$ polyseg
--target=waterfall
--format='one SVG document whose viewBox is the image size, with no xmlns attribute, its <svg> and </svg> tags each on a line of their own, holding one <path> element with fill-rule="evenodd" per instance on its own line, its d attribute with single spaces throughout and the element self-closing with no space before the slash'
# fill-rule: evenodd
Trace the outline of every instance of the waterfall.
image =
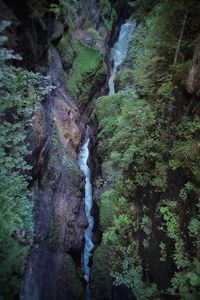
<svg viewBox="0 0 200 300">
<path fill-rule="evenodd" d="M 85 245 L 82 260 L 82 267 L 84 274 L 84 278 L 87 283 L 86 290 L 86 300 L 90 300 L 90 290 L 89 286 L 90 274 L 89 260 L 90 260 L 91 253 L 92 249 L 93 251 L 94 245 L 92 241 L 92 233 L 94 224 L 94 220 L 92 215 L 91 214 L 91 210 L 93 203 L 92 195 L 91 174 L 90 168 L 88 167 L 87 163 L 89 155 L 89 150 L 88 146 L 89 146 L 90 139 L 88 138 L 86 142 L 81 146 L 79 155 L 78 159 L 78 163 L 80 167 L 81 170 L 85 176 L 85 210 L 87 219 L 89 224 L 85 232 Z"/>
<path fill-rule="evenodd" d="M 94 247 L 92 240 L 92 235 L 94 224 L 94 219 L 91 213 L 91 209 L 93 205 L 92 190 L 91 177 L 91 173 L 90 169 L 87 164 L 89 155 L 89 146 L 90 138 L 88 138 L 83 144 L 80 149 L 78 160 L 78 164 L 85 177 L 85 211 L 88 222 L 88 226 L 85 232 L 85 243 L 84 250 L 82 258 L 82 267 L 84 274 L 84 278 L 87 284 L 86 289 L 86 300 L 91 300 L 89 283 L 90 279 L 90 268 L 89 264 L 91 253 Z M 118 40 L 115 44 L 111 50 L 111 54 L 110 58 L 113 62 L 113 66 L 110 70 L 109 89 L 109 94 L 111 95 L 115 93 L 114 86 L 114 79 L 118 68 L 121 64 L 126 55 L 128 48 L 128 41 L 129 43 L 131 33 L 136 23 L 127 22 L 121 26 L 121 28 Z"/>
<path fill-rule="evenodd" d="M 118 68 L 122 63 L 127 54 L 129 41 L 131 36 L 131 34 L 137 23 L 133 22 L 125 22 L 121 27 L 118 40 L 116 42 L 111 50 L 110 57 L 110 61 L 112 62 L 112 66 L 110 69 L 109 88 L 109 95 L 111 95 L 115 93 L 114 81 L 116 73 Z"/>
</svg>

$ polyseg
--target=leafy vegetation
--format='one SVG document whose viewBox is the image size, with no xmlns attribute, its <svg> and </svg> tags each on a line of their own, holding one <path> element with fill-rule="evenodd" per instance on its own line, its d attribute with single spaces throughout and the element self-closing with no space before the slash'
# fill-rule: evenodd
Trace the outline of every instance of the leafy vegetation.
<svg viewBox="0 0 200 300">
<path fill-rule="evenodd" d="M 99 40 L 100 36 L 100 33 L 95 29 L 91 27 L 86 30 L 86 31 L 89 35 L 91 38 L 91 46 L 94 46 L 98 38 Z"/>
<path fill-rule="evenodd" d="M 59 0 L 57 4 L 55 3 L 51 3 L 50 6 L 49 11 L 53 13 L 55 15 L 56 19 L 60 21 L 61 22 L 61 26 L 68 27 L 70 31 L 74 28 L 74 23 L 73 18 L 75 18 L 76 13 L 79 7 L 78 1 L 68 0 Z"/>
<path fill-rule="evenodd" d="M 123 262 L 123 272 L 118 274 L 113 274 L 114 278 L 116 276 L 115 285 L 119 285 L 124 284 L 128 287 L 131 288 L 135 295 L 137 299 L 146 300 L 144 299 L 149 299 L 154 295 L 156 291 L 156 287 L 155 284 L 149 285 L 145 284 L 142 279 L 142 269 L 141 267 L 137 267 L 132 269 L 131 270 L 127 263 L 126 260 L 124 264 Z"/>
<path fill-rule="evenodd" d="M 64 257 L 62 269 L 64 269 L 60 272 L 64 274 L 67 285 L 68 295 L 70 299 L 78 300 L 82 300 L 84 297 L 84 291 L 82 283 L 83 277 L 82 279 L 83 276 L 81 271 L 78 271 L 78 269 L 75 264 L 73 260 L 69 254 L 64 254 Z"/>
<path fill-rule="evenodd" d="M 98 152 L 102 160 L 103 176 L 104 184 L 99 200 L 101 229 L 103 234 L 101 247 L 106 247 L 110 256 L 110 275 L 116 285 L 124 285 L 131 289 L 137 299 L 149 299 L 163 297 L 167 294 L 177 296 L 181 299 L 197 299 L 199 295 L 199 193 L 200 156 L 199 149 L 199 128 L 200 124 L 198 105 L 193 96 L 187 93 L 186 84 L 197 39 L 199 27 L 197 20 L 200 8 L 197 1 L 187 2 L 183 1 L 130 1 L 130 7 L 134 6 L 135 13 L 131 16 L 139 21 L 133 35 L 123 69 L 119 72 L 116 79 L 117 91 L 115 95 L 102 97 L 98 100 L 95 113 L 99 123 Z M 164 271 L 169 264 L 173 265 L 171 272 L 166 279 L 167 288 L 152 280 L 150 274 L 159 268 Z M 156 266 L 148 266 L 148 258 L 156 253 L 161 254 Z"/>
<path fill-rule="evenodd" d="M 113 23 L 115 22 L 116 18 L 117 17 L 116 12 L 112 7 L 109 0 L 100 0 L 99 3 L 99 7 L 101 11 L 101 14 L 104 25 L 109 32 L 111 31 L 113 27 Z"/>
<path fill-rule="evenodd" d="M 1 81 L 0 86 L 0 95 L 1 99 L 0 106 L 0 116 L 1 122 L 0 129 L 1 133 L 0 142 L 0 160 L 1 164 L 0 197 L 0 205 L 1 209 L 0 214 L 0 256 L 1 260 L 0 273 L 1 294 L 5 296 L 5 299 L 11 299 L 19 293 L 21 276 L 26 256 L 29 250 L 29 245 L 33 226 L 32 221 L 32 210 L 33 204 L 31 200 L 31 195 L 28 189 L 31 167 L 26 161 L 26 157 L 30 154 L 26 142 L 26 130 L 31 124 L 31 118 L 34 111 L 39 105 L 44 96 L 51 90 L 47 79 L 38 73 L 29 72 L 20 68 L 15 67 L 7 62 L 11 59 L 20 59 L 19 55 L 15 55 L 12 51 L 3 47 L 3 43 L 6 41 L 6 37 L 1 36 L 0 61 L 0 77 Z M 1 22 L 1 31 L 8 26 L 9 22 Z"/>
<path fill-rule="evenodd" d="M 50 221 L 49 231 L 48 236 L 48 245 L 52 250 L 56 250 L 57 246 L 58 238 L 58 224 L 56 219 L 54 218 L 56 217 L 52 217 Z"/>
<path fill-rule="evenodd" d="M 200 8 L 198 0 L 187 1 L 183 0 L 146 0 L 129 1 L 129 8 L 133 10 L 131 18 L 137 19 L 138 23 L 131 40 L 128 54 L 122 69 L 118 74 L 116 80 L 117 94 L 98 99 L 94 114 L 99 123 L 98 152 L 102 162 L 103 178 L 97 178 L 101 191 L 98 203 L 100 210 L 100 228 L 102 232 L 102 242 L 94 254 L 91 281 L 91 291 L 94 299 L 112 299 L 112 285 L 125 286 L 133 293 L 136 299 L 161 299 L 175 296 L 181 299 L 198 299 L 200 282 L 199 211 L 200 156 L 199 147 L 200 121 L 199 116 L 199 92 L 190 96 L 187 91 L 187 80 L 196 44 L 199 38 L 199 22 Z M 51 90 L 46 77 L 13 66 L 8 60 L 21 58 L 10 50 L 2 47 L 7 38 L 0 36 L 0 65 L 1 93 L 0 114 L 1 121 L 0 154 L 1 165 L 0 198 L 1 211 L 0 216 L 0 256 L 1 260 L 0 277 L 1 293 L 11 300 L 18 295 L 25 257 L 28 253 L 32 230 L 32 206 L 31 195 L 28 189 L 31 167 L 26 163 L 26 158 L 30 153 L 26 144 L 26 130 L 31 124 L 32 114 L 46 94 Z M 61 75 L 66 87 L 79 104 L 88 101 L 98 83 L 104 79 L 107 72 L 103 56 L 98 49 L 90 47 L 80 40 L 72 40 L 71 36 L 81 1 L 60 0 L 46 8 L 38 12 L 34 1 L 32 13 L 33 20 L 38 15 L 42 29 L 47 29 L 42 17 L 48 12 L 55 16 L 57 24 L 51 40 L 57 41 L 64 69 Z M 63 270 L 73 298 L 83 299 L 82 277 L 77 281 L 76 267 L 70 256 L 66 255 Z M 78 171 L 74 163 L 61 153 L 57 133 L 53 130 L 52 139 L 52 160 L 61 160 L 60 168 L 67 165 L 69 170 L 78 178 Z M 108 0 L 100 0 L 98 5 L 104 26 L 110 34 L 116 19 L 116 13 Z M 48 240 L 50 248 L 56 249 L 57 220 L 51 219 Z M 96 40 L 99 34 L 89 23 L 85 22 L 86 33 Z M 154 276 L 158 269 L 160 273 L 167 270 L 169 265 L 171 270 L 165 277 L 165 284 Z M 151 256 L 156 263 L 150 264 Z M 7 25 L 3 23 L 0 28 L 4 29 Z"/>
<path fill-rule="evenodd" d="M 106 246 L 102 245 L 98 247 L 98 248 L 95 252 L 93 259 L 94 262 L 93 265 L 91 276 L 91 282 L 92 280 L 91 289 L 93 299 L 97 300 L 106 299 L 111 300 L 112 298 L 112 283 L 111 279 L 109 275 L 109 259 L 108 252 Z"/>
<path fill-rule="evenodd" d="M 67 85 L 68 88 L 71 93 L 79 103 L 81 102 L 88 101 L 90 96 L 92 87 L 100 80 L 106 76 L 106 66 L 104 62 L 103 57 L 99 50 L 92 48 L 81 42 L 77 41 L 73 46 L 75 54 L 75 60 L 69 74 L 69 79 Z"/>
</svg>

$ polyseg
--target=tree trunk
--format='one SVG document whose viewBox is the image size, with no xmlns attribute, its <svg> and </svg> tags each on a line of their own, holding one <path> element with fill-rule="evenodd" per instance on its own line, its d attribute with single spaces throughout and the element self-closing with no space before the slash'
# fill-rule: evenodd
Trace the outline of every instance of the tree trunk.
<svg viewBox="0 0 200 300">
<path fill-rule="evenodd" d="M 182 25 L 182 28 L 180 34 L 178 43 L 175 55 L 174 60 L 173 66 L 175 66 L 177 62 L 179 52 L 180 48 L 183 35 L 187 19 L 188 13 L 188 8 L 185 13 Z"/>
</svg>

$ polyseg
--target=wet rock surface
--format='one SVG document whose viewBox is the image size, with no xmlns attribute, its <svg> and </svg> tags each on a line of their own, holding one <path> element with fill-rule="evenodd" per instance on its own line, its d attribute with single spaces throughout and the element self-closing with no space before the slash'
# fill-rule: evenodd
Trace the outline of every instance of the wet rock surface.
<svg viewBox="0 0 200 300">
<path fill-rule="evenodd" d="M 32 249 L 29 256 L 24 276 L 24 285 L 22 293 L 22 299 L 65 299 L 68 297 L 77 298 L 72 297 L 70 287 L 65 287 L 63 277 L 68 275 L 68 265 L 65 261 L 65 254 L 69 253 L 73 255 L 78 264 L 78 269 L 80 265 L 80 258 L 84 242 L 84 231 L 87 226 L 87 222 L 84 210 L 84 199 L 83 195 L 84 179 L 76 164 L 76 155 L 81 139 L 83 127 L 79 127 L 76 123 L 79 117 L 78 113 L 74 111 L 64 99 L 56 98 L 52 100 L 50 114 L 47 108 L 40 109 L 35 113 L 28 137 L 30 148 L 33 154 L 29 161 L 33 164 L 33 176 L 34 180 L 31 189 L 34 196 L 34 228 Z M 80 284 L 79 289 L 83 287 L 80 279 L 76 278 L 74 280 Z M 73 263 L 73 270 L 76 274 L 76 267 Z M 63 269 L 64 268 L 66 275 L 64 275 Z"/>
<path fill-rule="evenodd" d="M 69 156 L 72 159 L 76 159 L 77 152 L 81 141 L 82 134 L 81 129 L 83 129 L 83 125 L 82 127 L 81 124 L 77 125 L 79 120 L 80 123 L 80 115 L 68 104 L 62 99 L 58 98 L 56 98 L 54 102 L 53 111 L 53 113 L 55 120 L 56 125 L 58 130 L 59 138 L 66 152 Z"/>
<path fill-rule="evenodd" d="M 82 292 L 84 284 L 80 267 L 84 241 L 84 232 L 87 225 L 84 206 L 84 178 L 76 163 L 77 154 L 81 143 L 84 137 L 84 132 L 94 104 L 90 105 L 91 100 L 103 93 L 106 80 L 106 69 L 97 76 L 99 70 L 102 66 L 104 56 L 108 49 L 107 43 L 111 34 L 104 28 L 98 2 L 94 0 L 84 2 L 85 8 L 80 13 L 74 16 L 74 26 L 70 42 L 74 43 L 77 39 L 86 44 L 93 47 L 102 53 L 102 62 L 93 73 L 88 75 L 87 79 L 90 85 L 90 96 L 86 102 L 80 105 L 69 95 L 69 91 L 65 88 L 66 78 L 62 74 L 68 75 L 76 57 L 76 52 L 68 59 L 63 60 L 62 55 L 69 55 L 68 47 L 59 52 L 59 43 L 64 35 L 68 34 L 69 26 L 57 20 L 53 14 L 47 12 L 51 1 L 46 1 L 39 12 L 34 1 L 5 1 L 7 14 L 13 23 L 12 28 L 17 44 L 16 51 L 22 55 L 24 61 L 16 63 L 30 70 L 39 71 L 50 77 L 50 83 L 56 87 L 49 97 L 41 105 L 33 115 L 32 122 L 27 131 L 27 140 L 31 154 L 27 159 L 32 166 L 30 188 L 34 205 L 33 213 L 34 221 L 33 235 L 30 242 L 31 248 L 24 272 L 24 282 L 20 299 L 31 300 L 75 299 L 80 300 L 84 298 Z M 98 208 L 95 204 L 92 213 L 96 219 L 94 241 L 98 243 L 100 239 L 100 235 L 98 227 Z M 93 40 L 87 30 L 86 23 L 100 32 L 101 38 Z"/>
</svg>

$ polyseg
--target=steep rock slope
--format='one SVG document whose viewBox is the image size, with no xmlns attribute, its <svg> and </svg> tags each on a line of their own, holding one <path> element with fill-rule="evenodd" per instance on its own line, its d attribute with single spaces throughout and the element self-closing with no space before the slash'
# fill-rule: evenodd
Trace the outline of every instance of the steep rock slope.
<svg viewBox="0 0 200 300">
<path fill-rule="evenodd" d="M 99 194 L 98 203 L 100 210 L 100 227 L 102 231 L 102 242 L 93 256 L 92 279 L 93 299 L 101 299 L 102 293 L 108 300 L 122 295 L 126 299 L 199 299 L 199 264 L 199 151 L 199 52 L 198 41 L 199 22 L 198 24 L 199 4 L 197 0 L 189 3 L 182 1 L 130 1 L 130 6 L 134 9 L 132 18 L 137 20 L 137 27 L 134 32 L 127 57 L 116 78 L 116 86 L 118 93 L 98 99 L 95 111 L 99 124 L 98 145 L 98 155 L 102 162 L 102 172 L 96 182 L 97 189 Z"/>
<path fill-rule="evenodd" d="M 10 38 L 6 43 L 7 48 L 14 48 L 24 59 L 12 62 L 21 69 L 13 69 L 6 80 L 6 67 L 4 66 L 3 98 L 5 102 L 13 98 L 15 103 L 6 109 L 1 105 L 1 119 L 3 123 L 3 137 L 10 136 L 0 153 L 8 158 L 5 165 L 10 170 L 10 186 L 5 186 L 7 201 L 12 191 L 15 197 L 11 202 L 13 211 L 1 223 L 1 229 L 7 228 L 20 204 L 13 205 L 19 197 L 18 192 L 24 193 L 23 179 L 30 175 L 26 182 L 31 193 L 28 197 L 33 202 L 33 232 L 23 228 L 17 217 L 8 235 L 2 235 L 6 245 L 1 253 L 2 294 L 11 300 L 19 294 L 21 273 L 24 262 L 19 259 L 19 254 L 25 259 L 28 249 L 21 299 L 84 299 L 84 280 L 79 266 L 84 240 L 83 236 L 87 223 L 84 211 L 83 195 L 84 179 L 77 166 L 76 159 L 89 117 L 96 102 L 93 125 L 98 122 L 98 131 L 94 125 L 92 136 L 95 147 L 97 131 L 98 141 L 97 149 L 92 149 L 93 157 L 89 162 L 94 165 L 95 194 L 99 208 L 102 239 L 93 256 L 92 277 L 92 299 L 198 299 L 200 271 L 199 262 L 199 64 L 199 4 L 197 0 L 187 1 L 109 1 L 15 1 L 5 0 L 1 5 L 1 18 L 13 21 L 12 25 L 7 27 L 5 33 Z M 117 95 L 95 99 L 104 93 L 107 74 L 105 59 L 118 33 L 118 24 L 130 14 L 138 23 L 132 39 L 127 58 L 116 79 Z M 29 152 L 17 146 L 18 155 L 11 155 L 19 141 L 24 143 L 25 131 L 20 139 L 21 127 L 27 132 L 26 142 Z M 49 76 L 51 87 L 47 88 L 44 77 L 23 72 L 23 67 Z M 12 255 L 13 250 L 5 247 L 18 244 L 20 251 L 17 258 Z M 100 240 L 96 222 L 94 240 Z M 21 96 L 11 83 L 13 77 L 16 81 L 15 86 L 21 90 Z M 24 204 L 22 216 L 28 202 L 21 197 L 20 202 Z M 28 163 L 33 168 L 23 167 L 25 155 Z M 10 190 L 12 180 L 20 185 Z M 35 107 L 33 113 L 29 112 L 29 103 Z M 26 112 L 28 122 L 22 122 Z M 30 220 L 31 216 L 29 205 L 27 211 Z M 42 105 L 35 105 L 39 98 Z M 12 87 L 11 98 L 7 95 Z M 52 90 L 48 97 L 46 89 Z M 13 135 L 8 134 L 11 126 Z M 15 163 L 11 168 L 10 161 Z"/>
<path fill-rule="evenodd" d="M 104 59 L 113 24 L 117 21 L 116 14 L 108 1 L 87 1 L 76 3 L 69 1 L 33 1 L 1 1 L 1 18 L 12 22 L 11 26 L 7 28 L 5 33 L 10 37 L 6 46 L 14 49 L 24 57 L 22 61 L 15 62 L 16 66 L 39 72 L 49 76 L 50 84 L 54 86 L 51 95 L 45 97 L 42 103 L 33 113 L 30 124 L 27 128 L 27 143 L 30 153 L 26 159 L 33 169 L 29 172 L 32 178 L 29 182 L 29 187 L 34 205 L 33 210 L 33 232 L 30 238 L 25 244 L 32 248 L 28 257 L 24 274 L 24 282 L 21 294 L 22 299 L 83 299 L 83 280 L 80 268 L 81 253 L 83 249 L 84 237 L 84 231 L 87 225 L 84 209 L 83 177 L 76 163 L 77 153 L 83 137 L 88 116 L 87 104 L 97 93 L 101 94 L 100 89 L 105 83 L 107 75 L 107 69 Z M 19 286 L 13 293 L 11 280 L 7 291 L 11 298 L 19 292 Z M 13 269 L 8 276 L 12 276 Z M 33 99 L 35 94 L 33 89 Z M 20 283 L 20 273 L 18 279 Z"/>
</svg>

